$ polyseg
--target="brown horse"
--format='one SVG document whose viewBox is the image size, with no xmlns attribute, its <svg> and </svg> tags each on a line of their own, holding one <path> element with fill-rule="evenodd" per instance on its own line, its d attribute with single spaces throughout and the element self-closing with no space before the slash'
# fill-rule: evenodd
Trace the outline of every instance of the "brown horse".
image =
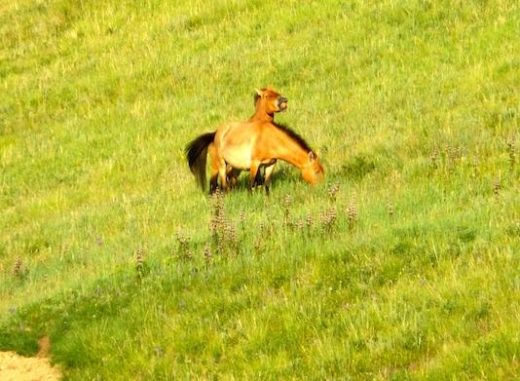
<svg viewBox="0 0 520 381">
<path fill-rule="evenodd" d="M 217 174 L 213 165 L 211 176 L 218 176 L 222 190 L 228 190 L 228 183 L 227 169 L 229 164 L 235 169 L 250 170 L 250 190 L 255 184 L 255 180 L 260 166 L 265 166 L 265 184 L 266 193 L 269 193 L 272 171 L 277 160 L 283 160 L 300 169 L 303 178 L 307 183 L 316 184 L 324 178 L 324 170 L 317 156 L 303 138 L 287 127 L 273 122 L 265 122 L 251 121 L 244 123 L 229 123 L 218 128 L 212 141 L 208 140 L 204 143 L 199 140 L 199 143 L 204 144 L 208 145 L 214 142 L 216 158 L 218 163 Z M 188 161 L 195 164 L 191 168 L 193 173 L 200 176 L 206 171 L 205 165 L 201 166 L 200 154 L 206 151 L 198 146 L 198 150 L 188 150 Z M 194 154 L 199 151 L 199 156 L 189 156 Z"/>
<path fill-rule="evenodd" d="M 279 93 L 273 89 L 268 87 L 258 90 L 257 88 L 255 91 L 254 101 L 255 107 L 255 113 L 249 119 L 249 121 L 268 121 L 270 122 L 274 120 L 274 114 L 286 110 L 288 101 L 286 97 L 283 96 Z"/>
<path fill-rule="evenodd" d="M 253 121 L 264 122 L 273 122 L 275 113 L 286 111 L 288 100 L 286 98 L 270 87 L 266 88 L 258 89 L 255 90 L 254 100 L 255 106 L 255 113 L 248 120 L 249 122 Z M 238 181 L 238 177 L 242 171 L 241 169 L 234 168 L 228 165 L 227 172 L 228 181 L 230 186 L 234 187 Z M 214 143 L 208 149 L 211 157 L 212 173 L 218 173 L 218 165 Z M 259 169 L 255 179 L 255 185 L 261 186 L 264 182 L 264 176 Z M 210 189 L 216 189 L 218 181 L 215 174 L 210 180 Z M 260 168 L 265 170 L 265 166 Z"/>
<path fill-rule="evenodd" d="M 274 166 L 277 160 L 283 160 L 299 168 L 305 181 L 310 184 L 315 184 L 321 181 L 324 175 L 324 170 L 317 156 L 302 137 L 287 127 L 273 122 L 250 122 L 246 124 L 229 124 L 222 126 L 217 130 L 214 141 L 218 163 L 218 175 L 223 190 L 227 189 L 226 169 L 228 164 L 235 168 L 244 170 L 249 169 L 250 173 L 250 190 L 254 185 L 255 179 L 260 166 L 265 166 L 265 189 L 268 194 Z"/>
<path fill-rule="evenodd" d="M 186 148 L 186 152 L 190 168 L 196 177 L 202 189 L 205 189 L 206 179 L 206 172 L 198 169 L 205 168 L 208 152 L 211 160 L 211 170 L 212 176 L 210 180 L 210 194 L 216 190 L 218 182 L 218 164 L 216 151 L 213 143 L 214 137 L 216 132 L 204 134 L 190 142 Z M 248 120 L 248 122 L 273 122 L 275 113 L 285 111 L 287 107 L 288 99 L 270 87 L 259 90 L 255 90 L 254 103 L 255 101 L 255 112 Z M 228 182 L 232 185 L 236 184 L 238 176 L 242 170 L 228 166 L 227 173 Z M 256 185 L 260 185 L 264 182 L 259 170 L 256 180 Z"/>
</svg>

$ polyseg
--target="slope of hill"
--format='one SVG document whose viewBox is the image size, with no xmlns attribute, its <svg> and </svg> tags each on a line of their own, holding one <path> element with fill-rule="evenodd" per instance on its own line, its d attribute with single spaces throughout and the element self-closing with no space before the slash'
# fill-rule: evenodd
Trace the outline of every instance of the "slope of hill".
<svg viewBox="0 0 520 381">
<path fill-rule="evenodd" d="M 0 349 L 35 354 L 39 337 L 51 336 L 51 353 L 69 379 L 393 379 L 514 379 L 519 376 L 520 254 L 520 125 L 520 5 L 510 1 L 415 1 L 351 2 L 243 1 L 135 1 L 17 0 L 0 6 Z M 244 120 L 253 112 L 253 88 L 272 85 L 290 99 L 288 112 L 276 117 L 299 132 L 324 160 L 327 181 L 313 188 L 305 184 L 293 167 L 281 163 L 275 172 L 271 197 L 245 191 L 245 174 L 240 188 L 220 198 L 201 194 L 185 162 L 183 148 L 188 141 L 228 120 Z"/>
</svg>

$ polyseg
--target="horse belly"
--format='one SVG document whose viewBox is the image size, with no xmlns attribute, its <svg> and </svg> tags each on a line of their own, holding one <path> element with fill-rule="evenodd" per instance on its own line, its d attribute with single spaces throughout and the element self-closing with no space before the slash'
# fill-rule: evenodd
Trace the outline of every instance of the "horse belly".
<svg viewBox="0 0 520 381">
<path fill-rule="evenodd" d="M 231 149 L 225 151 L 223 156 L 225 161 L 233 167 L 239 169 L 243 169 L 245 170 L 250 168 L 252 163 L 251 152 L 251 147 L 248 145 L 244 145 L 242 146 L 236 146 Z"/>
</svg>

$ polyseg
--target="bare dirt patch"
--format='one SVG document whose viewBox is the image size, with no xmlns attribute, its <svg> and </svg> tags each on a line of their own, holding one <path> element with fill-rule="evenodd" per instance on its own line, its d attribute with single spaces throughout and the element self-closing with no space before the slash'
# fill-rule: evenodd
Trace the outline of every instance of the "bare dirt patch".
<svg viewBox="0 0 520 381">
<path fill-rule="evenodd" d="M 50 344 L 48 338 L 44 337 L 39 342 L 40 348 L 37 357 L 24 357 L 12 352 L 0 352 L 0 380 L 5 381 L 57 381 L 62 379 L 61 372 L 56 367 L 52 367 L 47 356 Z"/>
</svg>

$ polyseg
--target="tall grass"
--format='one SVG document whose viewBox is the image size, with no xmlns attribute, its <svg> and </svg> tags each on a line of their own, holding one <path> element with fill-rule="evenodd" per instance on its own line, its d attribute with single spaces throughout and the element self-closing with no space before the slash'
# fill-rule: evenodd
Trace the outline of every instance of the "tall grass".
<svg viewBox="0 0 520 381">
<path fill-rule="evenodd" d="M 37 1 L 21 0 L 0 5 L 0 311 L 0 348 L 35 354 L 38 337 L 50 335 L 52 360 L 62 365 L 69 379 L 431 379 L 517 379 L 519 374 L 519 237 L 520 119 L 519 6 L 511 1 L 389 1 L 379 2 L 213 1 Z M 252 89 L 271 84 L 289 98 L 289 110 L 278 117 L 305 137 L 325 162 L 327 180 L 317 187 L 306 186 L 292 167 L 282 164 L 276 169 L 271 197 L 245 191 L 245 186 L 215 199 L 200 192 L 186 165 L 182 149 L 190 139 L 227 121 L 246 119 L 253 111 Z"/>
</svg>

